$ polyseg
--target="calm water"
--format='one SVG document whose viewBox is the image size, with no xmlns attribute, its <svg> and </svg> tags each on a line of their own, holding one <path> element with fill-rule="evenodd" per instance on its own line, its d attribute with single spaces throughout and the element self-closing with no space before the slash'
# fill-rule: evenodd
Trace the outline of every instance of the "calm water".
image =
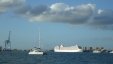
<svg viewBox="0 0 113 64">
<path fill-rule="evenodd" d="M 100 54 L 86 53 L 61 53 L 47 52 L 47 55 L 40 56 L 34 55 L 30 55 L 26 54 L 29 52 L 21 51 L 14 51 L 16 52 L 12 51 L 14 52 L 0 52 L 0 64 L 113 64 L 113 54 L 105 53 Z"/>
</svg>

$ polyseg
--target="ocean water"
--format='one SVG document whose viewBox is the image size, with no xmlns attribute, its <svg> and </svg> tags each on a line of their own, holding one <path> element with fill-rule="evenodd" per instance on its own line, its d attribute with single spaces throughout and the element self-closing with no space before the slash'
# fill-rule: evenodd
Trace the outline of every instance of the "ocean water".
<svg viewBox="0 0 113 64">
<path fill-rule="evenodd" d="M 43 56 L 35 55 L 28 55 L 28 52 L 24 51 L 14 51 L 12 52 L 0 52 L 0 64 L 113 64 L 113 54 L 105 53 L 98 54 L 88 53 L 89 52 L 85 53 L 61 53 L 47 52 L 47 55 L 41 55 Z"/>
</svg>

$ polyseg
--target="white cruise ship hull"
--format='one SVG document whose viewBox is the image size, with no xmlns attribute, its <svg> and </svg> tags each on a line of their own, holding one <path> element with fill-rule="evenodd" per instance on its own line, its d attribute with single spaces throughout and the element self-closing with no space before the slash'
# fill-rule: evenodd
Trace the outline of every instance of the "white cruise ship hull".
<svg viewBox="0 0 113 64">
<path fill-rule="evenodd" d="M 54 52 L 83 52 L 81 49 L 79 50 L 54 50 Z"/>
</svg>

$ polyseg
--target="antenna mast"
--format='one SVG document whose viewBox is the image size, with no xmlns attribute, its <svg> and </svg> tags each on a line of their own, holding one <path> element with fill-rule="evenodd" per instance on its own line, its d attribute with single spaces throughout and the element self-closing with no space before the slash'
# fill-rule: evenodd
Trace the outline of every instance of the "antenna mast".
<svg viewBox="0 0 113 64">
<path fill-rule="evenodd" d="M 40 27 L 39 29 L 39 43 L 38 44 L 40 49 Z"/>
<path fill-rule="evenodd" d="M 9 37 L 8 37 L 10 49 L 11 51 L 11 44 L 10 37 L 11 31 L 9 31 Z"/>
</svg>

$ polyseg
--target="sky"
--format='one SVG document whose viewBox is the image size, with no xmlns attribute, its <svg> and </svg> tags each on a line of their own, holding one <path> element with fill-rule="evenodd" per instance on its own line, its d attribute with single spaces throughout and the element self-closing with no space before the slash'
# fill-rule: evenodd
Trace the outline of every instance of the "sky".
<svg viewBox="0 0 113 64">
<path fill-rule="evenodd" d="M 65 46 L 71 46 L 77 44 L 80 46 L 85 47 L 103 47 L 107 49 L 113 49 L 113 7 L 113 0 L 0 0 L 0 47 L 1 45 L 4 49 L 4 41 L 8 39 L 8 32 L 11 31 L 11 37 L 12 49 L 30 49 L 34 47 L 38 47 L 38 43 L 39 29 L 40 27 L 41 48 L 44 49 L 52 49 L 57 45 L 63 44 Z"/>
</svg>

